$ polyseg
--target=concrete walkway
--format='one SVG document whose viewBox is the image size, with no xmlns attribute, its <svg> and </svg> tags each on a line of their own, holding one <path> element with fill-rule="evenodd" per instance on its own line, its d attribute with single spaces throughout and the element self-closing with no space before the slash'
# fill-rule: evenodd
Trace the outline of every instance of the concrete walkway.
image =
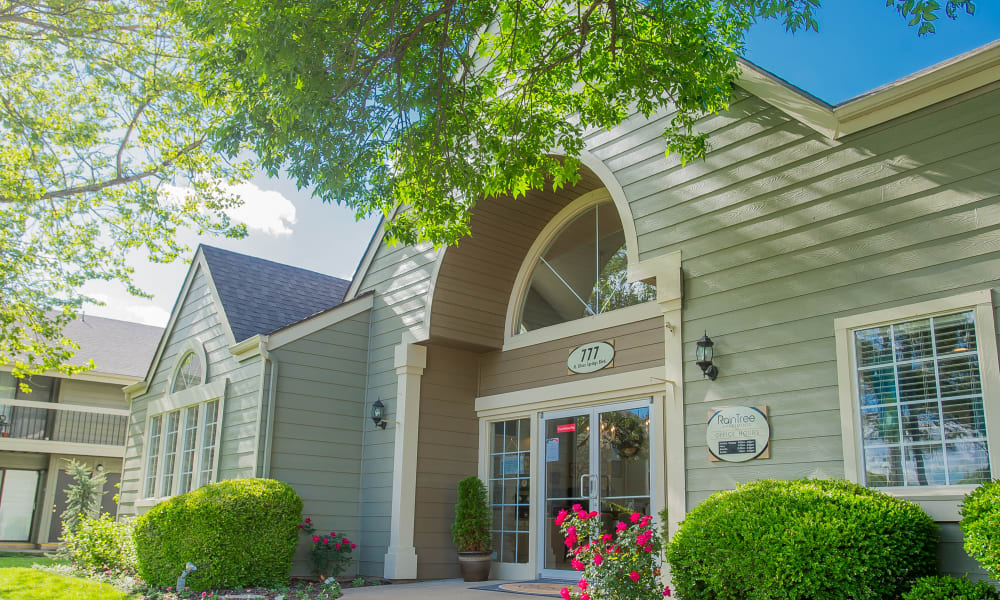
<svg viewBox="0 0 1000 600">
<path fill-rule="evenodd" d="M 427 600 L 519 600 L 531 600 L 532 596 L 516 595 L 499 591 L 478 590 L 474 588 L 494 585 L 505 582 L 497 580 L 467 583 L 458 578 L 449 580 L 439 580 L 415 583 L 399 583 L 390 585 L 345 589 L 343 600 Z M 544 600 L 547 596 L 533 596 L 533 598 Z"/>
</svg>

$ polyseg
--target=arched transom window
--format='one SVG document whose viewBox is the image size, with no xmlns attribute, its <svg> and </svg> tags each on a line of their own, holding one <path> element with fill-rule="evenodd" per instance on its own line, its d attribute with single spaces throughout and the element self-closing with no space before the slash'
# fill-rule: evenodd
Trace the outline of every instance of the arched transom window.
<svg viewBox="0 0 1000 600">
<path fill-rule="evenodd" d="M 200 357 L 194 352 L 189 352 L 182 360 L 175 374 L 171 389 L 171 393 L 175 393 L 201 384 L 203 380 L 203 366 Z"/>
<path fill-rule="evenodd" d="M 522 333 L 655 300 L 655 286 L 642 282 L 629 283 L 627 279 L 627 253 L 623 228 L 614 204 L 608 201 L 590 206 L 583 210 L 558 231 L 538 258 L 532 269 L 529 287 L 523 298 L 514 331 Z"/>
</svg>

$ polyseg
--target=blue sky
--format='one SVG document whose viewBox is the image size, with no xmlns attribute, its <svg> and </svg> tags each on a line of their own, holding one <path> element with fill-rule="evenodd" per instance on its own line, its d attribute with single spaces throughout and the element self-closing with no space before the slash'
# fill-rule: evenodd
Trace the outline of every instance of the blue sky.
<svg viewBox="0 0 1000 600">
<path fill-rule="evenodd" d="M 831 104 L 835 104 L 1000 38 L 1000 7 L 992 0 L 980 0 L 974 18 L 963 15 L 955 22 L 942 17 L 937 23 L 937 33 L 921 38 L 892 10 L 884 7 L 885 0 L 825 0 L 818 14 L 819 32 L 786 33 L 780 24 L 771 22 L 755 25 L 747 39 L 747 59 Z M 343 207 L 322 203 L 284 179 L 270 179 L 260 174 L 246 193 L 247 206 L 243 215 L 251 234 L 244 240 L 225 240 L 185 235 L 185 241 L 194 247 L 198 241 L 348 279 L 350 279 L 378 222 L 375 218 L 356 222 L 352 213 Z M 86 313 L 164 326 L 188 266 L 179 261 L 169 265 L 153 265 L 136 258 L 136 283 L 154 296 L 152 300 L 133 298 L 118 284 L 92 284 L 87 291 L 107 302 L 107 306 L 87 306 Z"/>
</svg>

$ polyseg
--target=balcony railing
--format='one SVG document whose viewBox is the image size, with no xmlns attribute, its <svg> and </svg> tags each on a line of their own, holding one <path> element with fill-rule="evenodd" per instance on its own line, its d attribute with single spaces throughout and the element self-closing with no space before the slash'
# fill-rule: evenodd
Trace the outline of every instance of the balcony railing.
<svg viewBox="0 0 1000 600">
<path fill-rule="evenodd" d="M 4 422 L 0 427 L 0 437 L 12 439 L 62 442 L 110 446 L 125 446 L 128 410 L 79 405 L 21 400 L 3 399 L 0 403 L 0 415 L 4 415 Z"/>
</svg>

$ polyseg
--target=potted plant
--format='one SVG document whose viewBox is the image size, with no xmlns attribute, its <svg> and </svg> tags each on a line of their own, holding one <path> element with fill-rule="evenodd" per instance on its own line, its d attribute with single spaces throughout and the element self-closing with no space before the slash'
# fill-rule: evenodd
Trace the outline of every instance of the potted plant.
<svg viewBox="0 0 1000 600">
<path fill-rule="evenodd" d="M 9 437 L 9 425 L 6 415 L 0 414 L 0 437 Z"/>
<path fill-rule="evenodd" d="M 453 541 L 458 550 L 458 556 L 463 578 L 467 582 L 488 580 L 492 557 L 490 531 L 490 515 L 486 487 L 478 477 L 473 476 L 459 481 L 455 521 L 452 527 Z"/>
</svg>

